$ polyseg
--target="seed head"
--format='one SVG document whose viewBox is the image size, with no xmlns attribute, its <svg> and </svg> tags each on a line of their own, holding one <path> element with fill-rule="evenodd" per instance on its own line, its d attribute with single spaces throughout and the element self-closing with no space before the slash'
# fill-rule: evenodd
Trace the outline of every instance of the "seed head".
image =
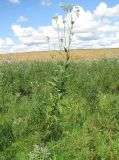
<svg viewBox="0 0 119 160">
<path fill-rule="evenodd" d="M 76 11 L 75 12 L 77 17 L 79 17 L 79 13 L 80 13 L 79 7 L 75 7 L 76 9 Z"/>
<path fill-rule="evenodd" d="M 63 43 L 63 38 L 60 39 L 61 43 Z"/>
<path fill-rule="evenodd" d="M 73 26 L 75 22 L 73 21 L 71 21 L 71 23 Z"/>
<path fill-rule="evenodd" d="M 47 35 L 46 38 L 49 42 L 50 38 L 49 35 L 48 37 Z"/>
<path fill-rule="evenodd" d="M 63 20 L 63 24 L 67 23 L 66 22 L 66 20 Z"/>
</svg>

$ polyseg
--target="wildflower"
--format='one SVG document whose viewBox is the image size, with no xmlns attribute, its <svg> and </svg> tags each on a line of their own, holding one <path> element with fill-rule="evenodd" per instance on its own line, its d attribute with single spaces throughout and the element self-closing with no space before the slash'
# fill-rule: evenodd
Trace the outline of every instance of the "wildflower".
<svg viewBox="0 0 119 160">
<path fill-rule="evenodd" d="M 15 92 L 16 97 L 20 97 L 21 96 L 21 92 L 17 92 L 16 94 Z"/>
<path fill-rule="evenodd" d="M 56 15 L 52 17 L 54 18 L 53 19 L 57 22 L 58 20 L 58 16 Z"/>
<path fill-rule="evenodd" d="M 20 124 L 23 120 L 23 119 L 19 117 L 20 118 L 14 118 L 13 124 L 17 125 L 21 125 Z"/>
<path fill-rule="evenodd" d="M 51 160 L 50 155 L 51 157 L 51 153 L 50 153 L 48 148 L 46 147 L 42 147 L 36 144 L 34 144 L 33 147 L 34 147 L 33 151 L 28 154 L 29 158 L 29 160 L 47 160 L 45 159 L 50 160 Z"/>
<path fill-rule="evenodd" d="M 33 147 L 34 147 L 34 151 L 38 152 L 40 150 L 40 146 L 36 144 L 34 144 Z"/>
<path fill-rule="evenodd" d="M 73 5 L 67 4 L 62 4 L 61 7 L 64 11 L 69 12 L 71 12 L 72 8 L 73 10 Z"/>
<path fill-rule="evenodd" d="M 75 12 L 77 17 L 79 17 L 79 13 L 80 13 L 79 7 L 75 7 L 76 9 L 76 11 Z"/>
</svg>

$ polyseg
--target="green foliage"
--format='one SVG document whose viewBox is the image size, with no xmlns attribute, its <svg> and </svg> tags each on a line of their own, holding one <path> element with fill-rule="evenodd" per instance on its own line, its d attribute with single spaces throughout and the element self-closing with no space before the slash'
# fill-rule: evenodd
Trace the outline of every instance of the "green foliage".
<svg viewBox="0 0 119 160">
<path fill-rule="evenodd" d="M 17 151 L 11 147 L 12 148 L 7 148 L 4 152 L 4 159 L 7 160 L 12 160 L 10 159 L 14 160 L 16 159 L 16 157 Z"/>
<path fill-rule="evenodd" d="M 29 160 L 29 153 L 34 153 L 33 145 L 36 144 L 45 148 L 47 148 L 50 153 L 50 158 L 53 160 L 75 160 L 82 159 L 80 160 L 99 159 L 119 159 L 119 106 L 119 63 L 119 59 L 103 59 L 105 60 L 88 61 L 84 62 L 72 61 L 68 67 L 65 73 L 60 65 L 64 62 L 39 62 L 1 63 L 0 66 L 0 93 L 0 108 L 3 108 L 0 112 L 0 160 Z M 22 85 L 24 90 L 32 86 L 30 96 L 28 92 L 24 94 L 18 94 Z M 65 80 L 65 85 L 61 84 L 62 76 Z M 55 110 L 54 104 L 57 104 L 57 110 Z M 40 149 L 38 155 L 42 154 Z"/>
<path fill-rule="evenodd" d="M 5 148 L 12 144 L 14 140 L 13 131 L 11 125 L 5 122 L 4 124 L 0 124 L 0 151 L 5 150 Z"/>
<path fill-rule="evenodd" d="M 64 131 L 62 126 L 61 125 L 61 120 L 60 120 L 62 115 L 63 105 L 61 104 L 63 99 L 64 99 L 66 94 L 68 93 L 66 87 L 66 83 L 69 76 L 67 73 L 67 71 L 70 65 L 70 50 L 73 32 L 74 24 L 78 15 L 79 10 L 75 7 L 76 10 L 73 16 L 72 12 L 73 7 L 74 6 L 66 4 L 68 5 L 62 5 L 61 7 L 65 12 L 65 14 L 63 20 L 64 29 L 63 30 L 64 35 L 62 37 L 60 34 L 60 27 L 61 27 L 58 21 L 59 21 L 59 16 L 54 16 L 53 18 L 56 24 L 57 28 L 58 39 L 60 54 L 62 53 L 62 47 L 65 55 L 64 59 L 62 63 L 58 65 L 58 69 L 57 74 L 54 78 L 53 76 L 50 82 L 49 80 L 49 87 L 50 85 L 49 94 L 50 92 L 48 100 L 50 101 L 46 103 L 46 110 L 44 116 L 45 122 L 42 122 L 43 126 L 43 130 L 44 129 L 46 133 L 44 134 L 43 139 L 46 141 L 44 142 L 51 140 L 49 139 L 56 140 L 57 140 L 62 137 L 63 131 Z M 46 37 L 48 41 L 48 44 L 50 44 L 50 37 Z M 75 20 L 73 20 L 73 17 L 74 16 L 75 16 Z M 67 28 L 65 23 L 67 23 L 68 27 Z M 67 14 L 69 14 L 69 17 L 67 17 Z M 49 106 L 49 102 L 50 102 L 50 104 Z M 50 47 L 49 50 L 50 52 Z M 39 116 L 41 115 L 40 113 Z"/>
</svg>

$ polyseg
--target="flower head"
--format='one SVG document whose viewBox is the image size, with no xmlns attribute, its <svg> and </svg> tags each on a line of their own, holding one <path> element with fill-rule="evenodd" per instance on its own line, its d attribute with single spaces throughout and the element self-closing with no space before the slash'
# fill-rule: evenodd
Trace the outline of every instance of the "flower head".
<svg viewBox="0 0 119 160">
<path fill-rule="evenodd" d="M 53 21 L 54 19 L 57 23 L 59 17 L 57 16 L 59 15 L 55 15 L 54 17 L 53 15 Z"/>
<path fill-rule="evenodd" d="M 69 12 L 71 12 L 73 8 L 73 5 L 67 4 L 63 4 L 60 6 L 64 11 Z"/>
<path fill-rule="evenodd" d="M 75 7 L 76 11 L 75 12 L 77 17 L 79 17 L 80 10 L 79 7 Z"/>
</svg>

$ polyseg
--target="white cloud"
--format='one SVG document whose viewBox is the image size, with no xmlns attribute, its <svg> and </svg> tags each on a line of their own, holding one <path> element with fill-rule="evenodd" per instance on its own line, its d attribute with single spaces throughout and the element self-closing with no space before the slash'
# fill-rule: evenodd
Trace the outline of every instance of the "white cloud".
<svg viewBox="0 0 119 160">
<path fill-rule="evenodd" d="M 104 3 L 100 3 L 97 7 L 93 12 L 89 11 L 85 11 L 82 7 L 79 6 L 80 12 L 80 14 L 75 25 L 74 30 L 74 34 L 71 47 L 74 48 L 98 48 L 119 47 L 119 23 L 118 10 L 119 4 L 111 8 L 110 8 Z M 12 45 L 8 51 L 9 52 L 23 51 L 42 50 L 48 50 L 48 46 L 46 38 L 46 36 L 50 36 L 50 41 L 51 49 L 58 49 L 58 43 L 57 36 L 58 38 L 57 32 L 56 25 L 54 20 L 53 19 L 51 25 L 47 26 L 39 26 L 38 28 L 34 28 L 31 26 L 27 27 L 23 27 L 20 25 L 13 25 L 12 24 L 11 29 L 13 33 L 19 41 L 19 43 L 15 44 L 13 43 L 11 39 L 0 40 L 0 48 L 7 46 L 8 47 L 10 43 L 10 40 Z M 60 16 L 58 21 L 60 28 L 60 35 L 63 35 L 63 22 L 62 24 L 63 18 L 64 17 Z M 75 8 L 72 12 L 74 16 Z M 67 17 L 69 16 L 68 14 Z"/>
<path fill-rule="evenodd" d="M 115 6 L 111 8 L 108 8 L 107 4 L 103 2 L 99 4 L 99 7 L 98 5 L 95 11 L 95 14 L 99 16 L 106 17 L 119 17 L 119 4 L 118 4 Z"/>
<path fill-rule="evenodd" d="M 0 52 L 9 52 L 9 51 L 14 45 L 14 43 L 12 39 L 8 37 L 4 39 L 0 39 Z"/>
<path fill-rule="evenodd" d="M 28 20 L 28 18 L 24 16 L 20 16 L 17 20 L 17 22 L 27 22 Z"/>
<path fill-rule="evenodd" d="M 45 40 L 44 42 L 45 37 L 43 37 L 43 33 L 38 31 L 39 30 L 35 30 L 35 29 L 31 27 L 28 27 L 24 28 L 26 27 L 22 27 L 19 25 L 13 25 L 12 28 L 12 30 L 15 35 L 16 36 L 18 37 L 21 43 L 28 45 L 36 44 L 46 42 Z"/>
<path fill-rule="evenodd" d="M 14 43 L 12 39 L 8 37 L 8 38 L 3 39 L 5 40 L 1 39 L 0 40 L 0 48 L 14 45 Z"/>
<path fill-rule="evenodd" d="M 51 6 L 52 4 L 51 0 L 40 0 L 41 5 L 44 6 Z"/>
<path fill-rule="evenodd" d="M 20 0 L 7 0 L 11 3 L 16 4 L 20 4 Z"/>
</svg>

